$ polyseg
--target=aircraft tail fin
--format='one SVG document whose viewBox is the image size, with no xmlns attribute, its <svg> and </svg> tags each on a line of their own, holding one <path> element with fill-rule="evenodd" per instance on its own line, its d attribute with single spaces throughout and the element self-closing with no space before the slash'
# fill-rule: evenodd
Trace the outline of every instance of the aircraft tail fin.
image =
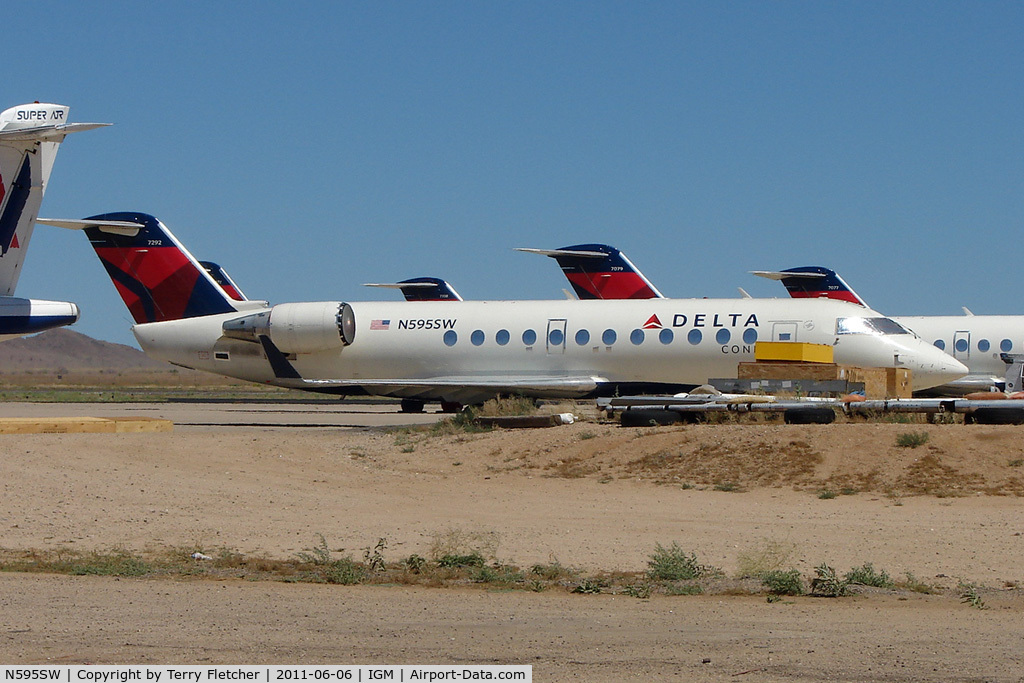
<svg viewBox="0 0 1024 683">
<path fill-rule="evenodd" d="M 751 271 L 753 275 L 781 281 L 786 288 L 792 298 L 826 298 L 851 302 L 869 308 L 868 304 L 833 270 L 818 266 L 805 266 L 776 271 Z"/>
<path fill-rule="evenodd" d="M 383 288 L 399 288 L 407 301 L 462 301 L 462 298 L 446 280 L 433 277 L 419 277 L 405 280 L 395 283 L 367 283 L 363 286 Z"/>
<path fill-rule="evenodd" d="M 67 134 L 110 124 L 73 124 L 67 122 L 69 107 L 55 104 L 31 103 L 10 108 L 0 113 L 0 296 L 12 296 L 17 284 L 38 213 L 60 143 Z"/>
<path fill-rule="evenodd" d="M 660 292 L 632 263 L 621 251 L 612 246 L 600 244 L 581 244 L 550 250 L 522 248 L 516 250 L 549 256 L 556 260 L 579 299 L 642 299 L 665 298 Z"/>
<path fill-rule="evenodd" d="M 210 273 L 174 236 L 161 221 L 148 214 L 132 212 L 119 212 L 99 215 L 82 220 L 39 219 L 39 223 L 83 230 L 136 322 L 140 324 L 225 313 L 241 310 L 244 297 L 232 284 L 232 289 L 241 299 L 229 293 Z"/>
</svg>

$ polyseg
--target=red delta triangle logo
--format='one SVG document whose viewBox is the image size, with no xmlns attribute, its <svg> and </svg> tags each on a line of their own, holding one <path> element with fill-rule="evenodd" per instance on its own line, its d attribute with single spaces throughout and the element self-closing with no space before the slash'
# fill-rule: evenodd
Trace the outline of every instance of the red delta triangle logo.
<svg viewBox="0 0 1024 683">
<path fill-rule="evenodd" d="M 660 329 L 664 327 L 655 313 L 642 325 L 643 329 Z"/>
</svg>

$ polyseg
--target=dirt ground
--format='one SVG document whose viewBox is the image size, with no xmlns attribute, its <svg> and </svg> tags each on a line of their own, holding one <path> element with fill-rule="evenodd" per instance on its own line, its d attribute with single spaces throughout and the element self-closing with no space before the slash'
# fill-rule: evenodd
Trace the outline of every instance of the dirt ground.
<svg viewBox="0 0 1024 683">
<path fill-rule="evenodd" d="M 943 595 L 880 591 L 839 600 L 803 597 L 768 604 L 763 597 L 720 595 L 632 598 L 623 596 L 366 586 L 346 587 L 259 582 L 137 579 L 0 574 L 0 663 L 198 663 L 533 663 L 535 680 L 1024 680 L 1024 447 L 1019 426 L 856 424 L 793 426 L 766 424 L 626 428 L 586 422 L 560 428 L 438 436 L 415 430 L 329 426 L 322 417 L 307 427 L 226 425 L 210 409 L 209 425 L 193 421 L 169 434 L 0 436 L 0 547 L 8 549 L 228 549 L 280 558 L 310 549 L 322 534 L 333 550 L 358 557 L 364 548 L 386 537 L 388 560 L 428 553 L 437 539 L 453 532 L 492 540 L 495 558 L 522 566 L 554 561 L 586 571 L 643 569 L 656 544 L 674 543 L 732 575 L 744 555 L 770 542 L 792 549 L 791 564 L 808 577 L 822 561 L 841 571 L 866 563 L 952 591 Z M 961 581 L 979 585 L 987 610 L 962 603 L 954 590 Z M 899 448 L 896 438 L 910 431 L 929 434 L 920 448 Z"/>
</svg>

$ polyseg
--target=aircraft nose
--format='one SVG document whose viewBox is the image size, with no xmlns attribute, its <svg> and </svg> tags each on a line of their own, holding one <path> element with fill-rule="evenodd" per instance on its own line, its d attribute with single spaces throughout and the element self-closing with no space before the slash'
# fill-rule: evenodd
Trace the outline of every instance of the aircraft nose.
<svg viewBox="0 0 1024 683">
<path fill-rule="evenodd" d="M 958 360 L 935 347 L 922 342 L 923 345 L 928 347 L 928 353 L 922 355 L 917 367 L 913 369 L 913 386 L 915 390 L 929 388 L 948 383 L 967 375 L 969 371 L 968 367 Z"/>
</svg>

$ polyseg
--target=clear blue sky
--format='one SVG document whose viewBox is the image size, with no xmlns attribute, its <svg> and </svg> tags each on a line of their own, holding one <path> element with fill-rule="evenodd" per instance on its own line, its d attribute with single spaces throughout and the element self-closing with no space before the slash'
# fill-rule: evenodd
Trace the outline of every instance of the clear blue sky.
<svg viewBox="0 0 1024 683">
<path fill-rule="evenodd" d="M 159 216 L 198 257 L 221 262 L 250 297 L 281 301 L 391 299 L 397 294 L 359 286 L 427 274 L 448 278 L 467 299 L 558 298 L 565 283 L 552 260 L 510 251 L 517 246 L 550 247 L 600 240 L 622 248 L 667 296 L 733 296 L 740 285 L 756 296 L 783 296 L 782 285 L 749 276 L 747 270 L 818 264 L 834 267 L 877 309 L 889 314 L 957 314 L 965 304 L 976 313 L 1023 313 L 1018 277 L 1024 258 L 1024 5 L 1018 2 L 455 2 L 133 3 L 23 3 L 5 18 L 4 107 L 38 99 L 70 105 L 72 121 L 113 121 L 114 127 L 73 135 L 62 146 L 41 213 L 48 217 L 81 217 L 107 211 L 140 210 Z M 127 312 L 82 234 L 38 226 L 17 294 L 77 301 L 84 313 L 75 329 L 98 338 L 134 344 Z"/>
</svg>

